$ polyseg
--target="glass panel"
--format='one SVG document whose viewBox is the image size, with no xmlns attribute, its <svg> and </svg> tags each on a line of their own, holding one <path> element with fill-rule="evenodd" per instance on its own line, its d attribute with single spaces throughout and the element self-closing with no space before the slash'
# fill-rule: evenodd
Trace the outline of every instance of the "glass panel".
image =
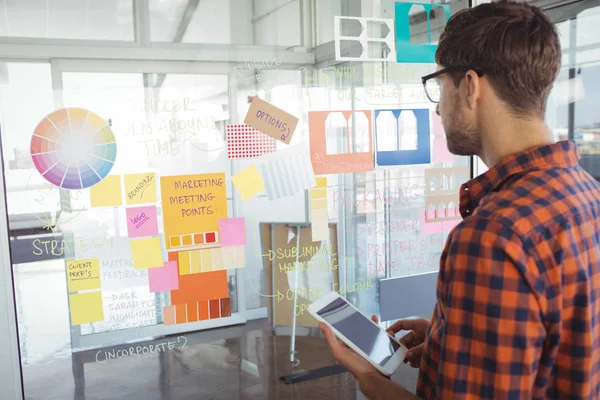
<svg viewBox="0 0 600 400">
<path fill-rule="evenodd" d="M 547 120 L 557 140 L 563 140 L 572 139 L 576 141 L 581 156 L 580 165 L 596 178 L 600 180 L 600 119 L 597 112 L 597 105 L 600 101 L 600 42 L 594 28 L 600 21 L 600 7 L 593 7 L 578 14 L 576 20 L 568 20 L 559 24 L 559 30 L 561 34 L 561 46 L 563 50 L 563 67 L 550 95 L 547 111 Z"/>
<path fill-rule="evenodd" d="M 0 3 L 0 36 L 67 39 L 134 41 L 133 0 L 114 0 L 92 1 L 68 0 L 7 0 Z"/>
<path fill-rule="evenodd" d="M 165 252 L 160 179 L 165 176 L 198 173 L 222 172 L 229 177 L 230 170 L 224 147 L 224 124 L 228 119 L 227 77 L 223 75 L 158 75 L 135 73 L 63 73 L 63 92 L 53 94 L 63 100 L 64 108 L 55 112 L 49 64 L 3 64 L 8 79 L 0 87 L 4 153 L 11 252 L 15 279 L 17 310 L 23 363 L 34 362 L 66 350 L 115 344 L 166 334 L 171 323 L 163 307 L 174 303 L 169 287 L 152 288 L 153 284 L 165 285 L 165 277 L 150 279 L 151 271 L 138 268 L 145 258 L 156 268 L 172 257 Z M 211 278 L 221 300 L 196 301 L 198 317 L 193 321 L 190 299 L 185 304 L 188 325 L 178 331 L 202 329 L 238 311 L 236 270 L 227 264 L 223 249 L 222 270 L 211 273 L 224 276 Z M 232 204 L 226 193 L 231 193 L 232 187 L 226 180 L 217 203 L 225 218 L 232 215 Z M 196 249 L 213 246 L 218 229 L 215 225 L 214 232 L 192 234 Z M 107 175 L 98 185 L 88 186 L 92 173 Z M 181 199 L 174 191 L 166 202 L 190 203 L 188 198 Z M 183 208 L 185 216 L 197 214 L 198 208 Z M 205 304 L 208 315 L 203 315 L 198 309 Z M 117 152 L 109 148 L 116 138 Z M 26 93 L 37 92 L 34 102 Z M 110 332 L 96 340 L 94 334 Z M 114 161 L 109 173 L 104 167 Z M 215 179 L 203 185 L 217 185 Z M 137 251 L 135 243 L 145 242 Z M 91 141 L 86 141 L 86 132 L 90 132 Z M 203 246 L 197 242 L 202 235 Z M 205 268 L 214 269 L 214 263 Z"/>
<path fill-rule="evenodd" d="M 405 64 L 393 62 L 345 62 L 319 71 L 319 86 L 327 90 L 308 106 L 313 110 L 373 110 L 374 147 L 377 152 L 416 151 L 419 145 L 419 133 L 430 139 L 430 162 L 405 165 L 378 166 L 371 172 L 328 175 L 330 207 L 330 220 L 340 223 L 338 242 L 345 246 L 339 250 L 343 256 L 353 256 L 340 265 L 340 272 L 345 278 L 345 295 L 354 305 L 367 314 L 379 314 L 380 279 L 399 277 L 438 271 L 441 254 L 450 230 L 458 222 L 457 201 L 446 201 L 440 204 L 432 200 L 426 188 L 425 173 L 432 170 L 440 174 L 439 181 L 446 193 L 457 194 L 459 185 L 470 178 L 469 157 L 453 157 L 447 153 L 444 133 L 438 118 L 434 115 L 435 105 L 428 101 L 419 78 L 435 70 L 435 64 Z M 333 15 L 343 15 L 334 2 L 326 5 L 318 3 L 318 44 L 333 40 Z M 411 42 L 416 43 L 427 42 L 425 11 L 412 8 L 410 12 Z M 343 129 L 339 127 L 328 131 L 327 153 L 345 153 L 345 147 L 339 145 Z M 373 17 L 394 18 L 392 1 L 373 8 Z M 363 141 L 359 148 L 365 148 L 364 140 L 368 135 L 364 127 L 357 126 L 351 130 L 351 143 Z M 443 21 L 432 21 L 431 43 L 435 43 L 444 26 Z M 428 203 L 433 210 L 432 215 L 443 217 L 445 221 L 427 223 L 424 219 Z M 465 1 L 450 2 L 451 13 L 469 5 Z M 430 130 L 416 131 L 423 119 Z M 425 110 L 418 120 L 412 109 Z M 428 288 L 430 297 L 435 297 L 435 288 Z"/>
<path fill-rule="evenodd" d="M 150 0 L 150 33 L 152 42 L 165 42 L 229 44 L 244 44 L 290 46 L 297 46 L 301 45 L 300 34 L 300 15 L 298 2 L 290 2 L 286 0 L 257 0 L 253 2 L 242 0 L 206 0 L 198 1 L 176 0 L 172 1 L 158 0 Z"/>
</svg>

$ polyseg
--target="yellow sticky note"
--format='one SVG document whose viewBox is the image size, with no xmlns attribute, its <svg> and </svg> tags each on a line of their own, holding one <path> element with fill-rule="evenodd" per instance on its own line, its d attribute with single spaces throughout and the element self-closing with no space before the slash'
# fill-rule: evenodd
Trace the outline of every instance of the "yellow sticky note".
<svg viewBox="0 0 600 400">
<path fill-rule="evenodd" d="M 106 177 L 100 182 L 90 188 L 91 207 L 113 207 L 122 205 L 122 199 L 121 178 L 118 174 Z"/>
<path fill-rule="evenodd" d="M 152 203 L 156 202 L 156 185 L 154 173 L 142 173 L 138 174 L 129 174 L 124 176 L 125 188 L 126 204 L 129 205 Z"/>
<path fill-rule="evenodd" d="M 71 321 L 72 326 L 75 326 L 88 323 L 103 321 L 104 319 L 104 315 L 102 299 L 102 291 L 94 291 L 85 293 L 73 294 L 69 296 Z"/>
<path fill-rule="evenodd" d="M 134 266 L 135 269 L 144 269 L 161 267 L 163 266 L 163 262 L 160 238 L 145 238 L 143 239 L 131 240 L 130 244 Z"/>
<path fill-rule="evenodd" d="M 66 266 L 67 271 L 68 291 L 70 292 L 74 292 L 101 288 L 100 271 L 99 259 L 95 258 L 93 259 L 87 259 L 67 261 Z"/>
<path fill-rule="evenodd" d="M 265 190 L 265 185 L 263 180 L 255 165 L 251 165 L 251 166 L 234 175 L 231 179 L 234 185 L 239 192 L 243 200 L 247 200 Z"/>
</svg>

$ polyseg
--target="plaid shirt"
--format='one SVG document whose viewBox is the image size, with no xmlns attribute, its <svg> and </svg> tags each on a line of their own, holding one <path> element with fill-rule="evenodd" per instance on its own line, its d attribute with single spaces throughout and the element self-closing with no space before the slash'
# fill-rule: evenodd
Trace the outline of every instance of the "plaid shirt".
<svg viewBox="0 0 600 400">
<path fill-rule="evenodd" d="M 600 184 L 578 165 L 579 156 L 574 142 L 565 141 L 531 150 L 504 159 L 500 164 L 461 187 L 460 211 L 464 219 L 450 234 L 441 261 L 437 291 L 437 302 L 427 336 L 421 364 L 417 395 L 429 399 L 536 399 L 553 398 L 600 399 Z"/>
</svg>

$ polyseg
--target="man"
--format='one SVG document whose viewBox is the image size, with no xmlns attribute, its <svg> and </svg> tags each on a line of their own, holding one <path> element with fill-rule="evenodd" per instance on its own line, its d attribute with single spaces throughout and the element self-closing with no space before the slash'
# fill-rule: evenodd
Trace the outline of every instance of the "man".
<svg viewBox="0 0 600 400">
<path fill-rule="evenodd" d="M 550 20 L 537 8 L 527 4 L 503 1 L 461 11 L 450 19 L 441 37 L 436 56 L 439 71 L 423 79 L 431 101 L 439 101 L 437 112 L 442 118 L 449 150 L 456 155 L 478 155 L 490 169 L 461 187 L 460 209 L 463 220 L 450 234 L 441 259 L 437 290 L 437 302 L 431 321 L 398 321 L 389 331 L 394 334 L 401 329 L 411 331 L 403 340 L 411 351 L 406 360 L 420 367 L 417 396 L 429 399 L 524 399 L 563 398 L 600 399 L 600 185 L 578 165 L 579 157 L 574 143 L 567 141 L 556 143 L 544 120 L 547 98 L 561 65 L 561 49 L 556 31 Z M 371 399 L 415 398 L 412 394 L 382 376 L 366 361 L 336 340 L 327 326 L 320 325 L 334 356 L 354 374 L 364 394 Z"/>
</svg>

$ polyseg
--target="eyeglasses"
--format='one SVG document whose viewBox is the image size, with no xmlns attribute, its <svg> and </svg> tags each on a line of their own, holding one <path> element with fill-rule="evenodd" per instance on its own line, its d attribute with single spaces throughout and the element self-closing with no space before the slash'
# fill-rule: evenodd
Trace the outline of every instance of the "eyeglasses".
<svg viewBox="0 0 600 400">
<path fill-rule="evenodd" d="M 445 68 L 428 75 L 421 78 L 427 96 L 430 101 L 434 103 L 439 103 L 440 99 L 440 87 L 439 83 L 435 78 L 445 73 L 462 71 L 466 72 L 472 70 L 476 72 L 479 77 L 483 75 L 482 71 L 476 68 L 468 66 L 454 66 Z"/>
</svg>

